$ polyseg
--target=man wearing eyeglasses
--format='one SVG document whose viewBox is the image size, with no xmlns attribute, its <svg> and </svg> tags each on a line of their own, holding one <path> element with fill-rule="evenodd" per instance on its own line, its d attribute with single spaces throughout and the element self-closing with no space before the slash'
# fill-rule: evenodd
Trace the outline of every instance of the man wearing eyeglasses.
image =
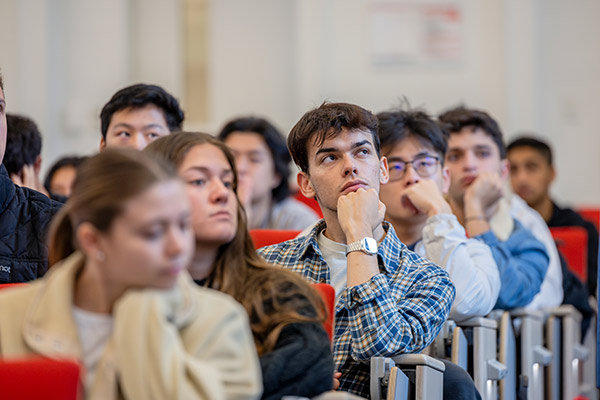
<svg viewBox="0 0 600 400">
<path fill-rule="evenodd" d="M 448 170 L 443 164 L 446 145 L 441 128 L 425 112 L 417 110 L 396 110 L 377 114 L 382 152 L 388 159 L 389 171 L 389 182 L 381 186 L 380 199 L 386 206 L 386 220 L 392 223 L 399 239 L 420 255 L 429 259 L 447 271 L 456 287 L 456 296 L 450 312 L 450 318 L 459 321 L 488 314 L 496 303 L 501 286 L 499 272 L 489 247 L 480 240 L 467 238 L 465 229 L 461 226 L 444 196 L 448 189 L 450 181 Z"/>
</svg>

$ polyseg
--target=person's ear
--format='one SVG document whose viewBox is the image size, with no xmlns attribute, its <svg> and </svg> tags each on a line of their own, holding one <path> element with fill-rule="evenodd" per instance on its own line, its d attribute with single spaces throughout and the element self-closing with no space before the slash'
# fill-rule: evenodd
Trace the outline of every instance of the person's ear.
<svg viewBox="0 0 600 400">
<path fill-rule="evenodd" d="M 510 167 L 509 161 L 506 158 L 501 160 L 500 171 L 499 171 L 501 179 L 504 181 L 507 181 L 509 177 Z"/>
<path fill-rule="evenodd" d="M 274 189 L 280 185 L 282 181 L 282 178 L 280 174 L 276 172 L 275 172 L 273 176 L 273 180 L 271 185 L 271 189 Z"/>
<path fill-rule="evenodd" d="M 386 184 L 389 180 L 389 169 L 387 159 L 385 156 L 382 156 L 380 160 L 380 184 Z"/>
<path fill-rule="evenodd" d="M 448 193 L 451 180 L 450 177 L 450 173 L 448 168 L 446 167 L 442 167 L 442 191 L 445 196 Z"/>
<path fill-rule="evenodd" d="M 554 166 L 551 165 L 550 168 L 550 174 L 551 172 L 550 179 L 550 183 L 554 182 L 554 181 L 556 178 L 556 171 L 554 167 Z"/>
<path fill-rule="evenodd" d="M 42 161 L 41 155 L 38 155 L 35 160 L 33 167 L 36 174 L 38 176 L 41 169 L 41 165 Z"/>
<path fill-rule="evenodd" d="M 106 141 L 104 137 L 102 137 L 100 141 L 99 150 L 99 151 L 103 151 L 106 147 Z"/>
<path fill-rule="evenodd" d="M 83 222 L 77 227 L 75 236 L 79 247 L 86 256 L 92 258 L 97 259 L 99 254 L 104 254 L 105 250 L 101 240 L 102 236 L 98 229 L 89 222 Z"/>
<path fill-rule="evenodd" d="M 308 173 L 300 171 L 297 175 L 297 183 L 300 190 L 303 195 L 308 198 L 316 198 L 316 192 L 310 180 Z"/>
</svg>

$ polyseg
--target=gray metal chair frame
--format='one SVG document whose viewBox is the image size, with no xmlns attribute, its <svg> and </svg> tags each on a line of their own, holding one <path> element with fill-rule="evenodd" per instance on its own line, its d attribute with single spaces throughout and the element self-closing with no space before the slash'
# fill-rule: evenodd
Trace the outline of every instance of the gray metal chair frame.
<svg viewBox="0 0 600 400">
<path fill-rule="evenodd" d="M 406 354 L 393 357 L 371 357 L 371 375 L 370 392 L 372 400 L 379 400 L 383 399 L 392 400 L 441 400 L 443 396 L 443 375 L 445 368 L 444 364 L 440 361 L 423 354 Z"/>
</svg>

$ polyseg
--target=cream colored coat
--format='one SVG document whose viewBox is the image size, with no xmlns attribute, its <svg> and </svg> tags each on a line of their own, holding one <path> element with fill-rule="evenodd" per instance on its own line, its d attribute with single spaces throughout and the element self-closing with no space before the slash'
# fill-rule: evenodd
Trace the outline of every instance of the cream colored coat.
<svg viewBox="0 0 600 400">
<path fill-rule="evenodd" d="M 150 290 L 129 290 L 115 305 L 113 312 L 113 332 L 100 361 L 91 387 L 85 388 L 85 399 L 250 399 L 260 397 L 262 387 L 259 362 L 244 309 L 230 297 L 215 291 L 197 287 L 186 274 L 182 274 L 174 288 L 168 291 Z M 5 358 L 38 355 L 54 358 L 69 358 L 82 359 L 77 327 L 72 313 L 75 276 L 83 265 L 83 255 L 75 253 L 58 265 L 54 266 L 44 278 L 29 285 L 0 292 L 0 357 Z"/>
</svg>

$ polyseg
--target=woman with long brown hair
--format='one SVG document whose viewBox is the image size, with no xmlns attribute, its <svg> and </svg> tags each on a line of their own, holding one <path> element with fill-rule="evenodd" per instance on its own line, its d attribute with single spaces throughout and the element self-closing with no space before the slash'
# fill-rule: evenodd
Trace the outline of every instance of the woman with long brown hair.
<svg viewBox="0 0 600 400">
<path fill-rule="evenodd" d="M 242 304 L 248 313 L 256 347 L 259 355 L 263 374 L 264 398 L 281 398 L 284 394 L 311 397 L 332 388 L 333 364 L 329 339 L 322 325 L 325 315 L 323 304 L 318 293 L 300 277 L 288 271 L 269 265 L 257 255 L 247 229 L 245 214 L 236 194 L 238 180 L 232 153 L 221 141 L 205 133 L 179 132 L 157 140 L 149 145 L 144 151 L 160 159 L 172 162 L 185 182 L 192 209 L 192 224 L 196 238 L 196 253 L 190 267 L 190 273 L 197 283 L 229 294 Z"/>
<path fill-rule="evenodd" d="M 78 359 L 84 366 L 83 397 L 93 399 L 183 399 L 204 398 L 253 399 L 260 394 L 259 366 L 244 309 L 228 297 L 215 291 L 198 288 L 185 271 L 194 251 L 189 202 L 183 185 L 174 170 L 137 151 L 124 149 L 109 149 L 86 161 L 79 169 L 70 198 L 51 225 L 49 252 L 51 268 L 44 278 L 26 286 L 4 290 L 0 295 L 0 357 L 5 358 L 35 355 L 51 358 Z"/>
</svg>

